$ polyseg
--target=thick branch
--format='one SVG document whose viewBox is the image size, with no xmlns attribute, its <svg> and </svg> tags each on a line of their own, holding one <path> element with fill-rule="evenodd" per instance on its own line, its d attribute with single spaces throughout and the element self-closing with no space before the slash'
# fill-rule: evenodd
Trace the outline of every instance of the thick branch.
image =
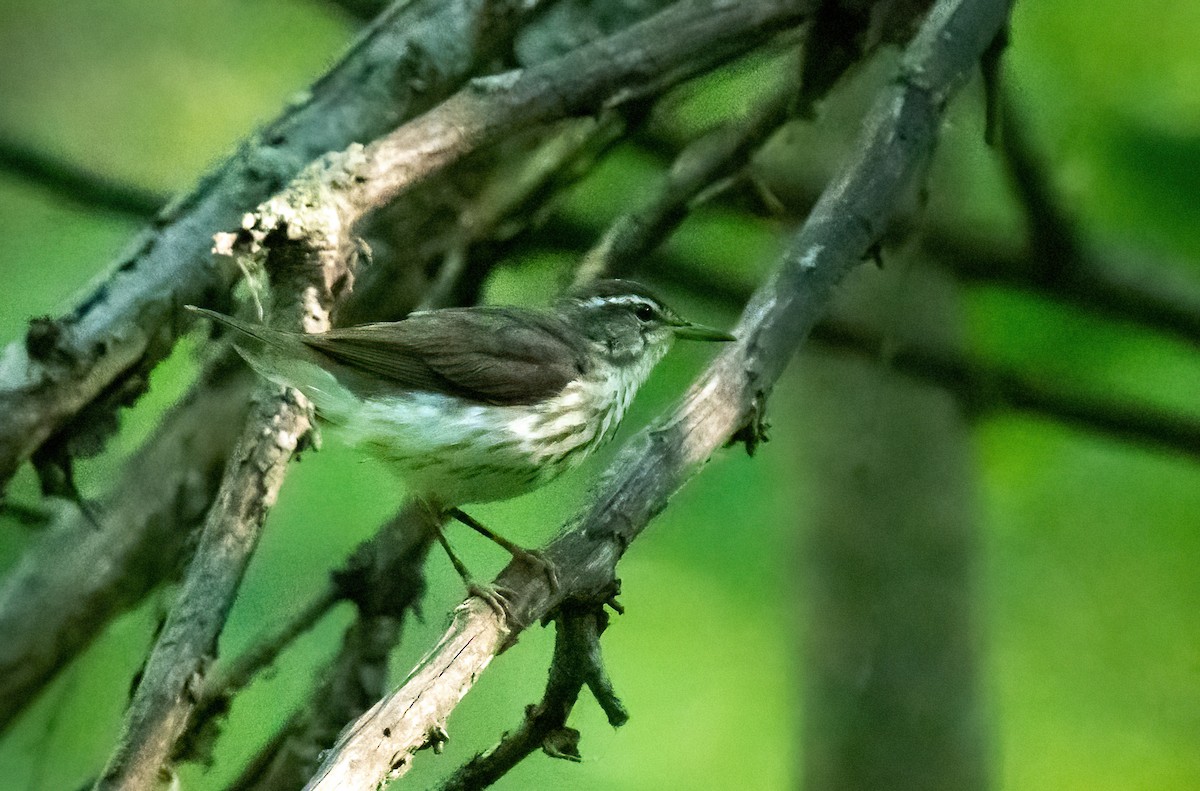
<svg viewBox="0 0 1200 791">
<path fill-rule="evenodd" d="M 9 625 L 7 642 L 0 649 L 0 716 L 0 729 L 33 699 L 37 692 L 116 615 L 134 606 L 162 580 L 179 570 L 184 547 L 216 493 L 223 464 L 236 443 L 239 417 L 224 418 L 232 408 L 243 411 L 252 379 L 232 352 L 225 354 L 223 371 L 237 370 L 237 388 L 211 385 L 205 375 L 169 416 L 128 465 L 127 471 L 104 499 L 101 533 L 77 513 L 67 517 L 65 525 L 41 535 L 0 591 L 0 624 Z M 469 160 L 387 210 L 386 231 L 399 234 L 404 246 L 390 252 L 376 248 L 372 264 L 356 282 L 354 292 L 339 307 L 339 316 L 362 322 L 403 316 L 417 304 L 474 301 L 480 282 L 500 256 L 496 245 L 540 219 L 552 197 L 592 167 L 615 137 L 614 122 L 573 122 L 528 153 L 538 137 L 517 140 Z M 431 285 L 425 275 L 432 261 L 456 256 L 467 260 L 466 271 L 448 293 L 446 276 Z"/>
<path fill-rule="evenodd" d="M 216 650 L 216 641 L 232 603 L 245 568 L 256 545 L 268 510 L 275 500 L 288 461 L 310 428 L 307 407 L 290 392 L 286 398 L 263 397 L 247 424 L 238 451 L 228 467 L 218 499 L 208 517 L 192 565 L 131 702 L 117 749 L 96 785 L 96 789 L 151 789 L 159 782 L 159 774 L 193 708 L 197 685 Z"/>
<path fill-rule="evenodd" d="M 360 150 L 352 148 L 321 166 L 341 181 L 341 197 L 350 212 L 365 213 L 383 205 L 472 152 L 494 144 L 518 131 L 651 95 L 748 50 L 782 28 L 800 23 L 812 6 L 812 0 L 765 0 L 755 3 L 729 3 L 722 0 L 682 0 L 662 12 L 617 33 L 542 64 L 476 80 L 432 110 Z"/>
<path fill-rule="evenodd" d="M 252 377 L 230 352 L 209 366 L 187 396 L 167 414 L 154 434 L 127 463 L 121 478 L 98 506 L 98 528 L 79 510 L 65 513 L 27 550 L 0 589 L 0 731 L 30 702 L 46 683 L 103 629 L 111 618 L 133 606 L 163 579 L 178 573 L 189 537 L 202 521 L 218 485 L 226 459 L 236 443 L 246 412 Z"/>
<path fill-rule="evenodd" d="M 293 455 L 306 442 L 311 426 L 310 406 L 298 391 L 264 385 L 224 476 L 180 592 L 149 659 L 129 707 L 117 747 L 95 787 L 99 791 L 148 789 L 154 787 L 192 712 L 207 665 L 215 655 L 218 637 Z M 336 185 L 298 179 L 300 185 L 258 207 L 252 229 L 271 227 L 271 235 L 254 236 L 249 253 L 261 256 L 275 293 L 289 301 L 276 321 L 288 327 L 315 333 L 329 328 L 332 302 L 352 279 L 352 239 L 335 210 Z M 288 202 L 300 192 L 305 202 Z"/>
<path fill-rule="evenodd" d="M 825 308 L 835 286 L 875 245 L 901 196 L 918 182 L 932 150 L 944 105 L 1006 20 L 1009 4 L 1000 0 L 946 0 L 936 5 L 906 54 L 899 77 L 877 100 L 856 157 L 824 195 L 789 247 L 775 277 L 759 289 L 738 326 L 740 341 L 720 356 L 691 389 L 681 407 L 654 428 L 637 436 L 613 463 L 589 511 L 545 550 L 558 569 L 560 589 L 552 593 L 542 576 L 511 565 L 497 581 L 514 591 L 512 623 L 505 624 L 479 599 L 469 599 L 458 610 L 447 634 L 401 687 L 360 718 L 339 740 L 308 789 L 371 787 L 404 773 L 419 748 L 442 731 L 447 717 L 508 638 L 549 611 L 567 596 L 590 599 L 604 596 L 620 556 L 673 494 L 731 437 L 754 425 L 771 387 Z"/>
<path fill-rule="evenodd" d="M 302 101 L 294 104 L 184 198 L 163 210 L 101 284 L 69 314 L 41 327 L 24 342 L 11 343 L 0 355 L 0 489 L 21 463 L 56 433 L 88 430 L 97 421 L 71 422 L 88 405 L 108 412 L 121 402 L 105 395 L 122 390 L 114 382 L 149 369 L 168 352 L 177 337 L 190 323 L 179 317 L 182 304 L 221 305 L 239 273 L 232 261 L 209 259 L 213 233 L 236 226 L 244 211 L 276 192 L 317 156 L 378 135 L 428 108 L 462 84 L 492 47 L 503 47 L 527 3 L 484 0 L 413 0 L 396 3 L 370 26 L 338 65 L 313 85 Z"/>
</svg>

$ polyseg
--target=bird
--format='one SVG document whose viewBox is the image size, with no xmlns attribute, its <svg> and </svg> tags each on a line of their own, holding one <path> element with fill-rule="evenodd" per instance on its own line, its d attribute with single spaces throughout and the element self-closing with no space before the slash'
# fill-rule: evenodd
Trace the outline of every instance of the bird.
<svg viewBox="0 0 1200 791">
<path fill-rule="evenodd" d="M 514 558 L 547 566 L 543 557 L 489 530 L 462 510 L 464 505 L 508 499 L 532 491 L 574 467 L 612 438 L 640 387 L 678 339 L 733 341 L 732 334 L 685 320 L 647 287 L 630 280 L 605 278 L 568 292 L 547 309 L 490 305 L 417 311 L 398 321 L 366 324 L 310 334 L 284 331 L 189 305 L 189 309 L 233 330 L 235 348 L 262 377 L 277 384 L 296 388 L 313 403 L 317 416 L 347 442 L 365 450 L 399 473 L 409 492 L 433 515 L 438 537 L 470 590 L 497 607 L 497 591 L 474 582 L 439 529 L 445 518 L 456 518 L 504 547 Z M 553 568 L 546 571 L 554 586 Z"/>
</svg>

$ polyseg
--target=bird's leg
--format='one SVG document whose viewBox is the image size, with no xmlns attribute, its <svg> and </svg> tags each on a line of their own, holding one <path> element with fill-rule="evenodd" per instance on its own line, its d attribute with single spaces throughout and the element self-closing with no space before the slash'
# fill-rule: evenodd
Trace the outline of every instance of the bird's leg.
<svg viewBox="0 0 1200 791">
<path fill-rule="evenodd" d="M 468 569 L 452 548 L 445 535 L 443 527 L 440 523 L 435 526 L 436 537 L 443 548 L 455 570 L 463 580 L 469 595 L 477 596 L 486 603 L 507 623 L 510 617 L 507 602 L 504 598 L 502 591 L 494 586 L 475 582 Z"/>
<path fill-rule="evenodd" d="M 556 592 L 559 587 L 556 569 L 553 564 L 540 552 L 524 548 L 501 536 L 458 508 L 452 508 L 445 513 L 484 536 L 510 553 L 514 559 L 539 569 L 545 576 L 552 592 Z"/>
</svg>

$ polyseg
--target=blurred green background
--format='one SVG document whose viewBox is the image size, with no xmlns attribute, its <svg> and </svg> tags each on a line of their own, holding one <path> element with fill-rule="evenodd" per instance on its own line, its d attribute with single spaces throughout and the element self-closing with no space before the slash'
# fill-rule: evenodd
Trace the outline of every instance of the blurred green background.
<svg viewBox="0 0 1200 791">
<path fill-rule="evenodd" d="M 1003 789 L 1196 789 L 1200 778 L 1200 461 L 1005 412 L 973 424 L 978 483 L 981 683 L 993 784 Z M 633 719 L 615 732 L 586 694 L 571 720 L 583 733 L 581 765 L 532 756 L 497 787 L 591 789 L 780 789 L 796 787 L 802 758 L 804 593 L 801 558 L 809 521 L 805 434 L 812 427 L 799 383 L 810 357 L 801 355 L 772 398 L 772 439 L 754 459 L 726 450 L 676 499 L 622 564 L 624 614 L 604 636 L 610 671 Z M 0 137 L 41 149 L 107 176 L 165 194 L 184 190 L 332 62 L 354 34 L 352 23 L 312 0 L 225 0 L 20 3 L 0 1 Z M 1200 3 L 1099 1 L 1088 5 L 1048 0 L 1018 4 L 1006 70 L 1033 137 L 1053 168 L 1054 184 L 1094 245 L 1121 245 L 1169 256 L 1200 280 L 1200 57 Z M 977 286 L 964 289 L 968 345 L 983 356 L 1071 383 L 1081 391 L 1124 395 L 1200 418 L 1200 357 L 1193 346 L 1013 290 Z M 234 653 L 265 625 L 282 620 L 349 551 L 393 512 L 403 493 L 385 470 L 332 443 L 291 472 L 220 644 L 223 656 Z M 30 790 L 73 788 L 102 765 L 113 743 L 130 683 L 171 592 L 161 592 L 139 610 L 122 618 L 49 688 L 0 743 L 0 786 Z M 0 172 L 0 237 L 5 243 L 0 340 L 19 338 L 28 317 L 67 309 L 138 227 L 122 215 L 74 206 L 29 181 Z M 927 217 L 1001 244 L 1024 232 L 1001 168 L 981 139 L 981 94 L 976 83 L 957 98 L 935 165 Z M 272 674 L 237 699 L 213 767 L 184 766 L 184 788 L 221 788 L 303 697 L 350 616 L 343 608 L 295 645 Z M 524 705 L 540 697 L 553 634 L 535 628 L 496 662 L 449 722 L 451 741 L 443 757 L 422 753 L 408 783 L 425 787 L 518 722 Z M 725 211 L 705 210 L 690 219 L 670 245 L 681 255 L 753 283 L 775 261 L 778 229 Z M 96 495 L 187 383 L 196 361 L 193 340 L 155 372 L 151 393 L 131 412 L 107 455 L 81 465 L 80 488 Z M 577 474 L 529 497 L 474 509 L 479 519 L 530 544 L 541 543 L 578 506 L 607 453 Z M 596 224 L 615 214 L 654 173 L 653 161 L 621 149 L 573 194 L 563 213 Z M 691 134 L 746 106 L 745 84 L 760 77 L 734 69 L 674 97 L 661 122 L 673 135 Z M 392 668 L 401 677 L 439 633 L 462 590 L 442 556 L 433 555 L 424 622 L 410 625 Z M 845 150 L 864 107 L 894 58 L 854 76 L 810 134 L 829 152 Z M 626 424 L 623 436 L 668 406 L 703 365 L 710 350 L 680 347 L 655 375 Z M 487 286 L 488 299 L 506 302 L 551 293 L 571 259 L 547 254 L 502 268 Z M 735 320 L 728 304 L 669 294 L 685 314 L 718 326 Z M 0 528 L 0 568 L 8 568 L 33 535 L 6 520 Z M 456 541 L 472 568 L 498 570 L 504 559 L 463 532 Z M 35 477 L 26 470 L 10 488 L 13 502 L 37 502 Z"/>
</svg>

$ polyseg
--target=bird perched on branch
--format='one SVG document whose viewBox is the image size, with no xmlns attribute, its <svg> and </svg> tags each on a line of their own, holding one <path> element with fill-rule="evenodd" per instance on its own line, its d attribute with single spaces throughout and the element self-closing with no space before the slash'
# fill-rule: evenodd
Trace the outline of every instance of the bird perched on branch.
<svg viewBox="0 0 1200 791">
<path fill-rule="evenodd" d="M 546 565 L 540 557 L 497 535 L 461 511 L 459 506 L 514 497 L 543 485 L 579 463 L 613 435 L 637 391 L 677 338 L 713 341 L 733 341 L 731 334 L 685 321 L 645 287 L 627 280 L 602 280 L 566 295 L 545 311 L 505 306 L 485 306 L 416 312 L 401 321 L 363 325 L 314 334 L 281 331 L 198 308 L 191 309 L 237 331 L 236 347 L 257 372 L 271 381 L 298 389 L 312 401 L 319 416 L 338 427 L 351 444 L 365 448 L 398 471 L 413 495 L 431 511 L 437 524 L 450 515 L 491 538 L 519 559 Z M 438 536 L 471 589 L 495 605 L 495 591 L 475 585 L 439 531 Z"/>
</svg>

